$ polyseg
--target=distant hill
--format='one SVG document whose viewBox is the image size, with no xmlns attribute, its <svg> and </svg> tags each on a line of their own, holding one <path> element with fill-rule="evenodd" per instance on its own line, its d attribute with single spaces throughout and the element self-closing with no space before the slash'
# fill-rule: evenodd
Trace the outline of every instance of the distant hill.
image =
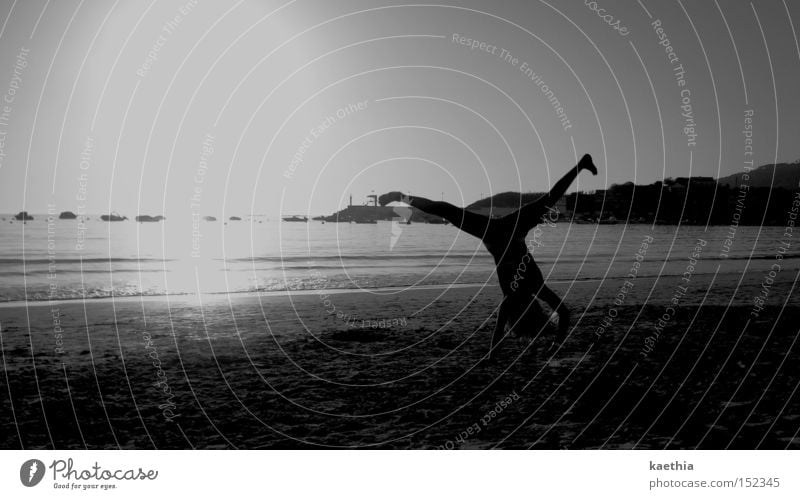
<svg viewBox="0 0 800 499">
<path fill-rule="evenodd" d="M 521 193 L 510 191 L 497 194 L 496 195 L 481 199 L 467 206 L 466 209 L 478 210 L 482 208 L 497 207 L 518 207 L 533 201 L 545 193 Z"/>
<path fill-rule="evenodd" d="M 749 178 L 747 182 L 750 187 L 765 187 L 782 188 L 793 190 L 800 186 L 800 162 L 793 163 L 782 163 L 775 165 L 763 165 L 749 172 Z M 745 174 L 741 172 L 729 176 L 723 177 L 718 180 L 718 184 L 736 187 L 742 183 L 741 177 Z"/>
<path fill-rule="evenodd" d="M 748 186 L 753 187 L 780 187 L 791 190 L 797 189 L 800 185 L 800 161 L 793 163 L 782 163 L 775 165 L 763 165 L 749 172 Z M 523 193 L 508 191 L 484 198 L 470 204 L 465 208 L 476 210 L 489 207 L 504 208 L 518 207 L 534 200 L 545 193 Z M 742 172 L 725 177 L 721 177 L 718 181 L 718 185 L 726 185 L 734 188 L 741 184 Z M 773 170 L 775 173 L 773 181 Z"/>
</svg>

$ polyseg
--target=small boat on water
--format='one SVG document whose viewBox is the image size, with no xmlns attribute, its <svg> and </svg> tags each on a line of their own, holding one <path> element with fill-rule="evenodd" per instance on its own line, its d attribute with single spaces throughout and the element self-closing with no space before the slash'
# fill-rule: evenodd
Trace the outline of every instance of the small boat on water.
<svg viewBox="0 0 800 499">
<path fill-rule="evenodd" d="M 59 214 L 59 219 L 63 219 L 62 220 L 66 219 L 68 220 L 77 219 L 77 215 L 74 213 L 70 211 L 64 211 Z"/>
<path fill-rule="evenodd" d="M 105 215 L 101 215 L 101 217 L 100 217 L 102 221 L 111 222 L 117 222 L 127 220 L 129 219 L 125 216 L 120 215 L 116 212 L 112 212 L 111 214 Z"/>
<path fill-rule="evenodd" d="M 165 219 L 166 218 L 160 215 L 156 216 L 143 215 L 139 215 L 134 219 L 138 222 L 159 222 Z"/>
<path fill-rule="evenodd" d="M 13 218 L 18 221 L 28 221 L 35 220 L 33 216 L 29 215 L 27 211 L 21 211 Z"/>
<path fill-rule="evenodd" d="M 308 218 L 304 216 L 298 216 L 294 215 L 296 216 L 282 217 L 282 221 L 289 222 L 308 222 Z"/>
</svg>

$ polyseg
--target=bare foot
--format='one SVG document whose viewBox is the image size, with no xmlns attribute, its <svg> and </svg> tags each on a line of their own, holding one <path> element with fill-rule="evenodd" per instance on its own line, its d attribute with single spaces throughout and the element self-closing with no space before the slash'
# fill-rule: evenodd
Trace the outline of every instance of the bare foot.
<svg viewBox="0 0 800 499">
<path fill-rule="evenodd" d="M 398 191 L 393 191 L 379 196 L 378 201 L 381 206 L 384 206 L 390 203 L 399 201 L 403 198 L 403 194 Z"/>
<path fill-rule="evenodd" d="M 597 167 L 594 164 L 592 158 L 589 154 L 585 154 L 581 159 L 578 165 L 579 169 L 585 169 L 589 171 L 594 175 L 597 175 L 598 173 Z"/>
<path fill-rule="evenodd" d="M 493 352 L 491 350 L 480 359 L 479 363 L 483 363 L 489 365 L 494 364 L 495 360 L 496 360 L 496 356 L 493 356 Z"/>
</svg>

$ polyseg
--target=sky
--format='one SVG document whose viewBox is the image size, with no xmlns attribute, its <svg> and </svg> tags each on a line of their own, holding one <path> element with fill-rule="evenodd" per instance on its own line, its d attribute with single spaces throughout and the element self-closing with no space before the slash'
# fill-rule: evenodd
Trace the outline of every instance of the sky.
<svg viewBox="0 0 800 499">
<path fill-rule="evenodd" d="M 800 52 L 796 36 L 800 5 L 782 0 L 746 1 L 448 1 L 427 5 L 379 0 L 325 1 L 321 0 L 212 2 L 196 0 L 146 2 L 94 0 L 27 0 L 0 4 L 0 213 L 65 211 L 162 215 L 171 217 L 248 215 L 329 214 L 353 202 L 361 205 L 369 194 L 397 190 L 463 205 L 501 191 L 544 191 L 585 153 L 592 154 L 601 174 L 580 176 L 573 189 L 594 190 L 629 181 L 642 184 L 680 175 L 726 176 L 752 166 L 800 159 L 800 97 Z"/>
</svg>

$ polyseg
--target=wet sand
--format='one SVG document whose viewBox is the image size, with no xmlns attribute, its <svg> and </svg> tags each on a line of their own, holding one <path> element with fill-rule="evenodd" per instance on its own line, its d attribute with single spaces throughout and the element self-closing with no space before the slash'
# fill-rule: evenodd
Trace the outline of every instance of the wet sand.
<svg viewBox="0 0 800 499">
<path fill-rule="evenodd" d="M 623 280 L 555 282 L 552 286 L 573 309 L 574 332 L 560 350 L 548 352 L 553 332 L 550 326 L 534 339 L 507 337 L 493 361 L 484 361 L 501 294 L 497 286 L 373 293 L 363 292 L 202 296 L 202 307 L 196 297 L 79 301 L 0 307 L 3 373 L 0 379 L 2 446 L 6 448 L 297 448 L 318 447 L 443 448 L 800 448 L 799 348 L 800 303 L 791 291 L 794 274 L 786 271 L 773 286 L 757 319 L 750 314 L 763 277 L 760 273 L 747 274 L 697 275 L 654 341 L 653 335 L 673 296 L 680 279 L 639 278 L 621 305 L 613 302 Z"/>
</svg>

